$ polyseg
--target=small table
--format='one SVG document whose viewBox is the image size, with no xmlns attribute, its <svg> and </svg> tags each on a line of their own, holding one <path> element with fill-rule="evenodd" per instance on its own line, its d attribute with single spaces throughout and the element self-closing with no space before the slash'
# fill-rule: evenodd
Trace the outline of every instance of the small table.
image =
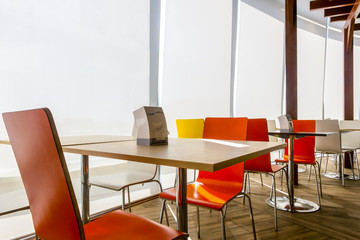
<svg viewBox="0 0 360 240">
<path fill-rule="evenodd" d="M 170 138 L 168 145 L 149 146 L 137 145 L 136 141 L 132 141 L 110 142 L 98 144 L 76 145 L 68 146 L 63 148 L 63 152 L 82 154 L 82 214 L 84 223 L 89 222 L 89 188 L 88 155 L 95 156 L 161 165 L 173 166 L 178 168 L 177 198 L 176 202 L 178 210 L 178 229 L 184 232 L 188 232 L 187 201 L 186 197 L 187 186 L 187 168 L 213 172 L 236 164 L 262 155 L 286 147 L 285 143 L 264 142 L 242 141 L 224 141 L 205 139 L 184 139 Z"/>
<path fill-rule="evenodd" d="M 288 145 L 289 152 L 288 175 L 288 180 L 289 190 L 288 197 L 281 197 L 277 198 L 277 209 L 289 212 L 293 212 L 306 213 L 313 212 L 317 211 L 320 207 L 315 203 L 308 200 L 297 198 L 294 195 L 294 139 L 299 138 L 310 136 L 326 136 L 332 133 L 324 132 L 292 132 L 280 130 L 281 131 L 271 131 L 267 134 L 274 136 L 282 138 L 289 139 L 289 147 Z M 271 206 L 274 207 L 273 201 L 267 198 L 266 203 Z"/>
</svg>

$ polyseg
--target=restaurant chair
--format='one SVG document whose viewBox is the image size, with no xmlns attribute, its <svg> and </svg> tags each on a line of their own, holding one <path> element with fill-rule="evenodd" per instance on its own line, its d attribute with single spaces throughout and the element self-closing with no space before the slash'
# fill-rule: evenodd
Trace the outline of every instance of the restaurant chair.
<svg viewBox="0 0 360 240">
<path fill-rule="evenodd" d="M 102 216 L 84 225 L 82 223 L 74 191 L 54 121 L 50 111 L 45 108 L 17 112 L 3 113 L 3 118 L 29 201 L 31 213 L 37 239 L 63 240 L 92 239 L 146 239 L 150 240 L 157 239 L 186 239 L 189 235 L 125 211 L 117 210 Z"/>
<path fill-rule="evenodd" d="M 274 120 L 267 120 L 267 127 L 269 132 L 271 131 L 275 131 L 277 130 L 276 125 L 276 121 Z M 279 138 L 274 136 L 269 136 L 269 142 L 279 142 Z M 280 158 L 283 154 L 284 149 L 283 151 L 283 149 L 279 149 L 275 151 L 279 152 L 278 153 L 278 154 Z M 283 141 L 281 138 L 280 141 Z"/>
<path fill-rule="evenodd" d="M 176 122 L 178 138 L 202 138 L 203 136 L 204 125 L 204 121 L 201 117 L 200 119 L 177 119 Z M 196 170 L 193 170 L 194 182 L 196 179 Z M 177 170 L 176 173 L 177 175 Z M 175 181 L 176 183 L 176 178 Z M 174 186 L 175 188 L 175 183 Z"/>
<path fill-rule="evenodd" d="M 339 172 L 340 170 L 340 177 L 342 181 L 342 185 L 345 186 L 344 171 L 344 167 L 343 154 L 350 151 L 346 149 L 342 149 L 341 138 L 339 126 L 339 120 L 316 120 L 316 132 L 333 132 L 329 135 L 324 137 L 315 137 L 315 147 L 316 151 L 321 153 L 320 164 L 321 165 L 323 155 L 326 154 L 327 158 L 324 175 L 327 173 L 328 157 L 330 155 L 335 155 L 335 160 L 339 159 L 340 167 Z"/>
<path fill-rule="evenodd" d="M 197 225 L 198 237 L 200 237 L 200 223 L 198 206 L 214 210 L 219 211 L 221 216 L 222 234 L 222 239 L 226 239 L 225 220 L 225 214 L 227 203 L 239 195 L 242 195 L 247 197 L 249 201 L 249 209 L 251 217 L 254 239 L 256 239 L 256 234 L 250 196 L 243 192 L 243 183 L 244 163 L 239 163 L 235 165 L 215 172 L 198 171 L 199 173 L 196 181 L 187 185 L 187 200 L 188 204 L 197 206 Z M 247 126 L 247 118 L 206 118 L 205 120 L 203 138 L 206 139 L 231 140 L 246 140 Z M 160 196 L 165 203 L 166 200 L 175 201 L 176 199 L 176 189 L 172 188 L 161 193 Z"/>
<path fill-rule="evenodd" d="M 244 189 L 246 190 L 248 183 L 249 187 L 248 193 L 250 193 L 250 182 L 249 173 L 264 173 L 270 175 L 272 178 L 272 188 L 270 194 L 270 201 L 273 201 L 274 205 L 275 229 L 276 230 L 278 229 L 277 216 L 276 190 L 276 181 L 275 176 L 277 172 L 284 171 L 286 174 L 286 166 L 271 164 L 271 158 L 270 153 L 245 161 L 245 167 L 244 165 L 245 173 L 245 180 Z M 264 141 L 269 142 L 267 123 L 266 119 L 248 119 L 248 123 L 247 138 L 248 141 Z"/>
<path fill-rule="evenodd" d="M 322 185 L 321 183 L 320 164 L 316 161 L 315 152 L 315 136 L 308 136 L 294 140 L 294 164 L 301 164 L 310 166 L 310 173 L 312 167 L 314 168 L 315 182 L 317 189 L 318 206 L 321 207 Z M 293 132 L 316 132 L 316 120 L 292 120 L 293 124 Z M 288 148 L 285 148 L 284 158 L 276 159 L 276 163 L 288 163 L 289 156 L 288 155 Z"/>
<path fill-rule="evenodd" d="M 359 150 L 360 148 L 360 120 L 341 120 L 340 123 L 340 131 L 343 129 L 347 129 L 350 131 L 346 131 L 342 132 L 341 137 L 342 149 L 352 151 L 348 153 L 354 152 L 353 153 L 352 161 L 350 161 L 353 175 L 353 179 L 355 179 L 354 169 L 355 167 L 355 162 L 357 166 L 358 179 L 359 177 L 360 179 L 359 163 L 357 155 L 357 150 Z"/>
</svg>

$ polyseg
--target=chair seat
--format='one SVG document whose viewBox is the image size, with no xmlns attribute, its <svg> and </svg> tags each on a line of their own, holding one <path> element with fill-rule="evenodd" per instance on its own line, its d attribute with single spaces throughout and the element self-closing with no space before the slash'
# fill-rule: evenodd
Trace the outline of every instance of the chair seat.
<svg viewBox="0 0 360 240">
<path fill-rule="evenodd" d="M 178 239 L 182 238 L 188 235 L 179 231 L 144 218 L 137 216 L 125 211 L 118 210 L 107 214 L 85 225 L 84 224 L 84 228 L 85 236 L 87 240 L 109 240 L 120 239 L 143 240 L 155 240 L 153 239 L 161 240 Z"/>
<path fill-rule="evenodd" d="M 313 165 L 317 163 L 316 162 L 315 158 L 312 159 L 306 158 L 295 157 L 294 159 L 294 163 L 297 164 L 309 164 Z M 275 160 L 275 162 L 280 163 L 288 163 L 288 161 L 287 157 L 283 158 L 279 158 Z"/>
<path fill-rule="evenodd" d="M 201 206 L 218 210 L 221 210 L 225 204 L 236 196 L 241 192 L 242 188 L 242 184 L 227 182 L 225 185 L 221 182 L 217 183 L 204 181 L 201 182 L 197 181 L 187 186 L 187 200 L 188 204 L 191 204 Z M 164 198 L 166 199 L 176 201 L 176 189 L 172 188 L 161 193 L 159 198 Z"/>
<path fill-rule="evenodd" d="M 122 171 L 121 174 L 115 174 L 99 176 L 91 177 L 90 180 L 90 185 L 92 185 L 110 189 L 112 190 L 119 191 L 125 187 L 130 185 L 137 184 L 150 181 L 154 178 L 154 172 L 152 173 L 143 172 L 140 174 L 136 173 L 136 171 L 132 172 L 131 170 L 130 172 Z"/>
</svg>

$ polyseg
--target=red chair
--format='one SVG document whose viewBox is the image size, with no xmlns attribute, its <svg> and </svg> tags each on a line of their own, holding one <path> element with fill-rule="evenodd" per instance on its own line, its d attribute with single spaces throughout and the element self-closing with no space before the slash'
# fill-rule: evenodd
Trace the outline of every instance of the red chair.
<svg viewBox="0 0 360 240">
<path fill-rule="evenodd" d="M 20 172 L 28 198 L 34 226 L 37 237 L 41 239 L 62 240 L 92 239 L 96 240 L 103 239 L 174 239 L 187 238 L 189 235 L 168 227 L 121 210 L 114 211 L 83 225 L 81 219 L 73 188 L 55 125 L 50 111 L 47 108 L 8 113 L 3 113 L 4 121 Z"/>
<path fill-rule="evenodd" d="M 320 195 L 322 195 L 321 176 L 320 171 L 320 167 L 315 157 L 315 136 L 310 136 L 294 140 L 294 164 L 301 164 L 310 165 L 310 172 L 311 170 L 311 166 L 314 167 L 314 171 L 317 190 L 318 203 L 320 207 L 321 205 Z M 293 120 L 294 132 L 316 132 L 316 120 Z M 288 148 L 285 148 L 285 153 L 283 159 L 276 159 L 275 161 L 279 163 L 288 163 Z M 319 183 L 318 185 L 317 172 L 319 176 Z M 319 193 L 319 186 L 320 184 L 320 194 Z M 315 171 L 317 167 L 318 171 Z"/>
<path fill-rule="evenodd" d="M 249 200 L 249 209 L 251 217 L 254 237 L 256 240 L 256 233 L 250 197 L 246 193 L 242 192 L 243 186 L 243 180 L 244 164 L 240 163 L 233 166 L 214 172 L 210 172 L 200 171 L 197 180 L 187 186 L 187 202 L 198 207 L 199 206 L 215 210 L 220 211 L 222 227 L 222 238 L 226 240 L 225 221 L 225 212 L 227 203 L 237 196 L 240 195 L 246 196 Z M 203 138 L 225 140 L 246 140 L 247 124 L 247 118 L 206 118 L 204 128 Z M 168 200 L 175 201 L 176 197 L 176 188 L 171 189 L 163 192 L 159 195 L 164 201 Z M 199 212 L 197 207 L 198 229 L 198 238 L 200 236 Z"/>
<path fill-rule="evenodd" d="M 246 189 L 247 180 L 249 180 L 249 172 L 256 173 L 264 173 L 268 174 L 272 176 L 272 189 L 270 193 L 270 201 L 274 201 L 275 230 L 279 229 L 278 228 L 277 219 L 277 214 L 276 191 L 276 187 L 275 174 L 282 170 L 286 172 L 286 166 L 276 165 L 271 164 L 271 160 L 270 153 L 258 157 L 250 160 L 245 161 L 245 169 L 247 178 L 245 178 L 245 185 L 244 189 Z M 249 119 L 248 121 L 247 140 L 252 141 L 269 141 L 267 123 L 267 119 Z M 248 182 L 250 186 L 250 181 L 248 181 Z M 274 193 L 274 199 L 272 196 Z"/>
</svg>

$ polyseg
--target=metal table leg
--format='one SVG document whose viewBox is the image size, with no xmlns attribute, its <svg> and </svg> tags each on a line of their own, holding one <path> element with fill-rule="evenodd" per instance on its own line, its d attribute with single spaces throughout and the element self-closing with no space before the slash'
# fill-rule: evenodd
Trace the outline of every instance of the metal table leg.
<svg viewBox="0 0 360 240">
<path fill-rule="evenodd" d="M 89 159 L 88 155 L 82 155 L 81 173 L 81 177 L 82 201 L 82 216 L 83 224 L 85 224 L 89 222 L 90 215 L 89 206 L 89 163 L 88 159 Z"/>
<path fill-rule="evenodd" d="M 177 229 L 183 232 L 188 232 L 188 212 L 186 194 L 187 196 L 187 169 L 185 168 L 179 168 L 177 169 L 178 173 L 177 187 L 176 198 L 176 203 L 178 211 L 177 210 L 178 214 Z"/>
</svg>

